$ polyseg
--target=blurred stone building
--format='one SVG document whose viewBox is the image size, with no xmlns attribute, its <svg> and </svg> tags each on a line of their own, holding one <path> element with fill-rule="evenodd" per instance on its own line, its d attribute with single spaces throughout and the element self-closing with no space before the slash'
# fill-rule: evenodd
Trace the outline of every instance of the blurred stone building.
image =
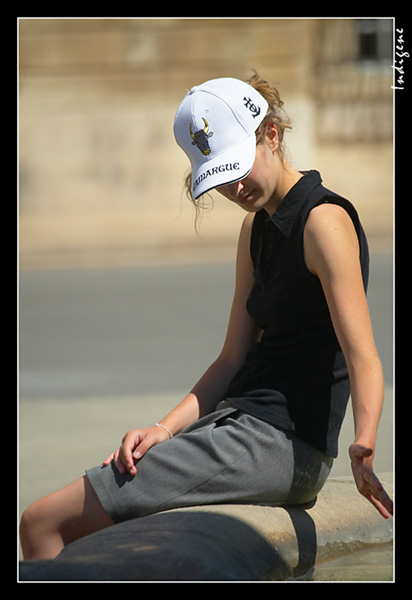
<svg viewBox="0 0 412 600">
<path fill-rule="evenodd" d="M 136 260 L 198 257 L 231 258 L 244 212 L 215 194 L 214 210 L 205 214 L 198 239 L 193 228 L 194 211 L 183 194 L 183 179 L 189 164 L 173 138 L 173 116 L 187 89 L 210 78 L 230 76 L 246 79 L 255 69 L 278 88 L 294 126 L 286 139 L 291 163 L 298 169 L 318 168 L 326 185 L 355 202 L 371 240 L 389 244 L 392 233 L 393 193 L 393 66 L 393 19 L 139 19 L 24 19 L 19 20 L 19 234 L 21 267 L 108 264 L 128 264 Z"/>
</svg>

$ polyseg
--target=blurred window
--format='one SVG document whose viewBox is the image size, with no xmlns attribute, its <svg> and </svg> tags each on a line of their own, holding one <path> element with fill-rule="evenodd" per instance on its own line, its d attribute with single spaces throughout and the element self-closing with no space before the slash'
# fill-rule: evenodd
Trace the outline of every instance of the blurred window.
<svg viewBox="0 0 412 600">
<path fill-rule="evenodd" d="M 359 38 L 359 49 L 358 58 L 359 62 L 372 66 L 392 64 L 393 60 L 393 19 L 374 19 L 359 19 L 356 21 Z"/>
</svg>

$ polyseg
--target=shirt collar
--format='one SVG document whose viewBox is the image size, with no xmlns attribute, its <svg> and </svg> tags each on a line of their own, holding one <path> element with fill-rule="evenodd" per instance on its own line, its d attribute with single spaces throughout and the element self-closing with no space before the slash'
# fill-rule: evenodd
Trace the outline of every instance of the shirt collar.
<svg viewBox="0 0 412 600">
<path fill-rule="evenodd" d="M 277 209 L 270 219 L 286 237 L 289 237 L 298 215 L 303 204 L 313 189 L 322 183 L 321 177 L 318 171 L 311 170 L 303 173 L 303 175 L 285 196 Z"/>
</svg>

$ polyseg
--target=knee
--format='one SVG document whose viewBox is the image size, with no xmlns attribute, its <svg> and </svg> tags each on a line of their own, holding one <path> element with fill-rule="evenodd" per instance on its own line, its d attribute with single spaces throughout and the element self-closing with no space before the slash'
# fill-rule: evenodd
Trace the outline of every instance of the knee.
<svg viewBox="0 0 412 600">
<path fill-rule="evenodd" d="M 29 534 L 34 525 L 37 521 L 37 512 L 35 506 L 33 504 L 26 508 L 22 514 L 20 522 L 20 535 L 21 537 Z"/>
<path fill-rule="evenodd" d="M 42 540 L 47 528 L 47 519 L 41 505 L 41 501 L 37 501 L 25 509 L 21 517 L 19 530 L 21 547 L 24 558 L 29 558 L 33 556 L 38 545 L 42 543 Z"/>
<path fill-rule="evenodd" d="M 32 537 L 32 533 L 38 525 L 39 519 L 39 514 L 35 504 L 33 504 L 26 508 L 22 514 L 20 522 L 20 537 L 22 541 Z"/>
</svg>

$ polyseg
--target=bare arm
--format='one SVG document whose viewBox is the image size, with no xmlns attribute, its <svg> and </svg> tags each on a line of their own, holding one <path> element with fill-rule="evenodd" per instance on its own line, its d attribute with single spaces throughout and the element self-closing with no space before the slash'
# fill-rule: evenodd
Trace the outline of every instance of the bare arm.
<svg viewBox="0 0 412 600">
<path fill-rule="evenodd" d="M 344 354 L 348 369 L 350 380 L 355 432 L 354 442 L 349 449 L 353 474 L 359 491 L 370 500 L 384 517 L 389 517 L 388 513 L 392 514 L 392 503 L 374 474 L 372 465 L 375 450 L 376 436 L 383 403 L 384 385 L 381 365 L 375 345 L 367 302 L 363 286 L 359 257 L 359 244 L 352 221 L 344 209 L 337 205 L 323 204 L 312 210 L 307 222 L 304 235 L 304 243 L 306 263 L 310 271 L 319 277 L 325 294 L 335 331 Z"/>
<path fill-rule="evenodd" d="M 223 347 L 218 357 L 206 371 L 182 402 L 159 422 L 175 435 L 195 421 L 214 410 L 219 401 L 223 399 L 232 379 L 243 363 L 250 345 L 257 339 L 260 333 L 255 324 L 246 311 L 246 302 L 253 284 L 253 267 L 250 256 L 250 234 L 254 215 L 250 214 L 245 217 L 239 238 L 236 266 L 236 284 L 227 332 Z M 157 427 L 129 431 L 122 440 L 122 446 L 108 457 L 103 464 L 107 466 L 113 459 L 120 472 L 125 473 L 125 466 L 133 476 L 137 472 L 133 459 L 141 458 L 150 447 L 167 439 L 169 433 L 164 429 Z"/>
</svg>

